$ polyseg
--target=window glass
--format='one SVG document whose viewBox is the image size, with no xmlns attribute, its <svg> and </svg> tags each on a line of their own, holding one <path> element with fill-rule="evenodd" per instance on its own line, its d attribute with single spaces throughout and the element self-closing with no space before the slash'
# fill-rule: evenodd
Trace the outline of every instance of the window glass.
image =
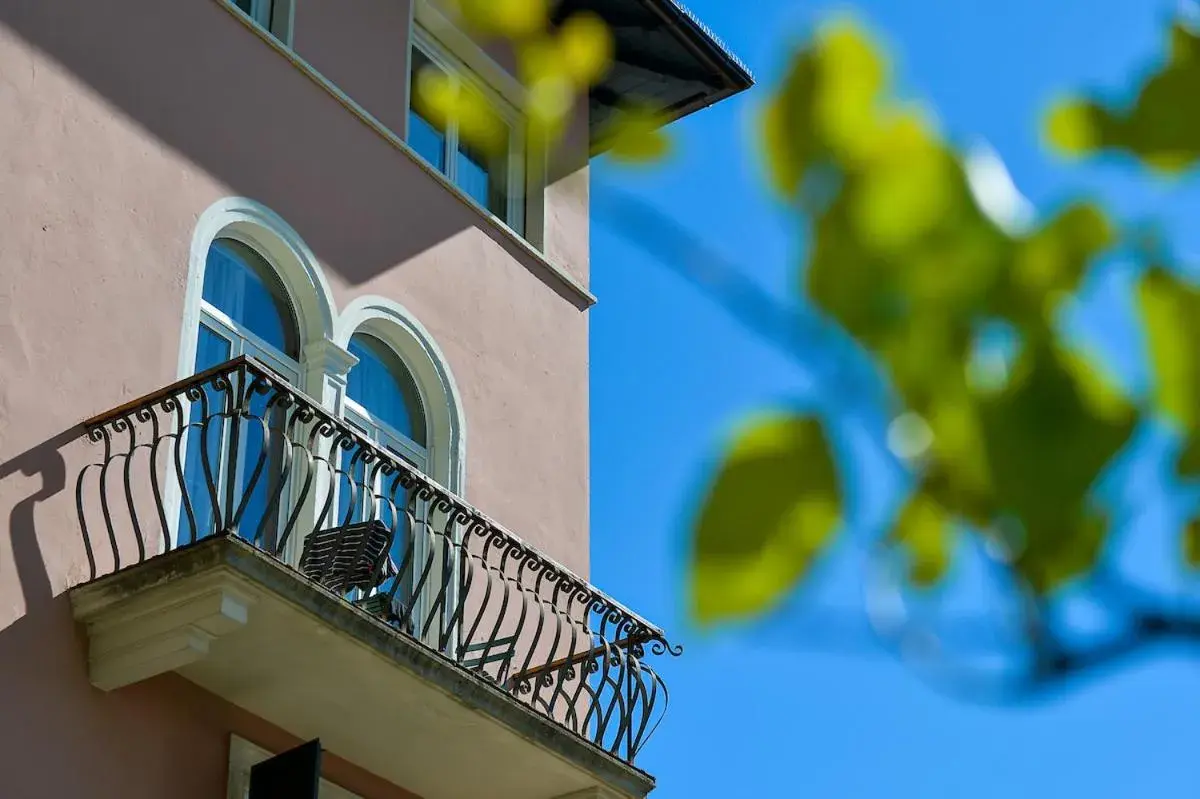
<svg viewBox="0 0 1200 799">
<path fill-rule="evenodd" d="M 438 71 L 424 54 L 414 48 L 412 52 L 413 61 L 411 66 L 409 123 L 408 140 L 411 147 L 423 158 L 444 174 L 446 170 L 446 132 L 430 119 L 430 115 L 422 112 L 422 100 L 419 91 L 419 82 L 421 74 L 428 70 Z"/>
<path fill-rule="evenodd" d="M 264 28 L 279 36 L 275 22 L 276 0 L 233 0 L 233 4 L 248 15 Z"/>
<path fill-rule="evenodd" d="M 208 382 L 202 396 L 191 401 L 184 474 L 184 500 L 178 530 L 178 542 L 192 541 L 236 524 L 238 534 L 270 553 L 276 551 L 280 526 L 279 509 L 286 506 L 283 466 L 286 408 L 270 401 L 272 395 L 255 392 L 239 413 L 231 410 L 229 387 Z M 270 266 L 252 248 L 232 239 L 217 239 L 209 248 L 202 291 L 203 313 L 198 332 L 195 371 L 200 372 L 240 355 L 252 356 L 264 362 L 290 382 L 297 378 L 299 339 L 296 320 L 279 279 Z"/>
<path fill-rule="evenodd" d="M 225 409 L 226 396 L 206 383 L 203 398 L 190 404 L 185 461 L 184 504 L 181 508 L 177 544 L 189 543 L 212 533 L 215 527 L 215 510 L 220 501 L 222 485 L 220 464 L 227 426 L 226 418 L 222 413 Z M 195 369 L 198 373 L 229 360 L 232 355 L 232 342 L 202 323 L 199 328 Z"/>
<path fill-rule="evenodd" d="M 207 325 L 201 324 L 199 330 L 196 359 L 194 372 L 198 373 L 231 359 L 231 342 L 211 329 Z"/>
<path fill-rule="evenodd" d="M 519 171 L 520 163 L 512 161 L 515 141 L 510 117 L 514 112 L 498 112 L 492 105 L 495 101 L 488 99 L 470 82 L 462 68 L 443 68 L 418 47 L 413 47 L 409 90 L 408 143 L 418 155 L 447 177 L 478 204 L 505 222 L 518 233 L 524 233 L 524 210 L 519 203 L 510 202 L 514 194 L 518 196 L 523 193 L 523 186 L 511 184 L 510 174 Z M 434 121 L 434 115 L 422 110 L 423 100 L 419 88 L 422 76 L 432 73 L 458 82 L 460 92 L 479 94 L 479 98 L 490 110 L 486 111 L 488 118 L 474 120 L 480 130 L 487 129 L 496 133 L 495 139 L 488 142 L 487 152 L 466 139 L 456 119 L 445 120 L 443 125 Z"/>
<path fill-rule="evenodd" d="M 425 446 L 425 423 L 416 388 L 407 369 L 391 349 L 371 336 L 359 334 L 351 338 L 348 350 L 360 360 L 350 371 L 347 380 L 347 396 L 363 408 L 375 419 L 420 445 Z"/>
<path fill-rule="evenodd" d="M 425 467 L 415 463 L 403 452 L 414 444 L 425 446 L 425 419 L 416 386 L 407 368 L 391 348 L 371 335 L 359 334 L 351 338 L 347 349 L 359 359 L 347 377 L 347 406 L 346 421 L 376 446 L 420 469 Z M 395 471 L 385 474 L 382 461 L 363 459 L 364 452 L 356 446 L 341 453 L 339 469 L 338 514 L 335 524 L 351 524 L 372 519 L 380 521 L 391 533 L 389 577 L 377 589 L 386 594 L 399 581 L 395 596 L 405 607 L 412 603 L 413 568 L 421 568 L 414 561 L 408 490 L 401 483 L 402 473 Z"/>
<path fill-rule="evenodd" d="M 489 154 L 460 139 L 456 156 L 455 183 L 478 203 L 500 218 L 505 219 L 520 233 L 519 225 L 508 219 L 508 176 L 509 168 L 507 140 L 499 144 L 493 153 Z"/>
<path fill-rule="evenodd" d="M 202 296 L 205 301 L 227 316 L 239 327 L 245 329 L 282 353 L 298 360 L 299 348 L 296 322 L 282 286 L 269 265 L 256 253 L 242 243 L 229 239 L 217 239 L 210 247 L 207 259 Z"/>
</svg>

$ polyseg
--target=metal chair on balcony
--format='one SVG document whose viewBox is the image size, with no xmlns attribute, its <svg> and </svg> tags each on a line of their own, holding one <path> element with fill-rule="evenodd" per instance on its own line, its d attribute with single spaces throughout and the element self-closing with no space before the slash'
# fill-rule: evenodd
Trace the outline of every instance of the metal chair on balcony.
<svg viewBox="0 0 1200 799">
<path fill-rule="evenodd" d="M 320 530 L 309 535 L 305 540 L 299 567 L 304 575 L 335 593 L 344 595 L 355 589 L 368 593 L 386 578 L 387 557 L 393 534 L 381 521 L 372 520 Z"/>
<path fill-rule="evenodd" d="M 393 537 L 391 530 L 378 519 L 317 531 L 306 538 L 298 567 L 303 574 L 333 592 L 343 596 L 357 590 L 365 595 L 353 601 L 357 606 L 410 635 L 415 635 L 415 626 L 411 609 L 404 596 L 375 590 L 400 572 L 388 553 Z"/>
<path fill-rule="evenodd" d="M 517 636 L 510 636 L 493 640 L 474 643 L 464 645 L 459 648 L 459 664 L 468 669 L 481 672 L 485 666 L 492 664 L 499 664 L 497 673 L 504 676 L 511 667 L 516 648 Z M 504 677 L 498 677 L 497 681 L 502 681 Z"/>
</svg>

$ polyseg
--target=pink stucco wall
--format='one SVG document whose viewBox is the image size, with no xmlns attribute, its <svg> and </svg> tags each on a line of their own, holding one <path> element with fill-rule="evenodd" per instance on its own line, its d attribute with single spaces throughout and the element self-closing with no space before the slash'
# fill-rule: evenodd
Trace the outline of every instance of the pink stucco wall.
<svg viewBox="0 0 1200 799">
<path fill-rule="evenodd" d="M 375 117 L 396 132 L 403 133 L 407 104 L 407 44 L 412 4 L 404 0 L 383 3 L 376 0 L 307 0 L 297 5 L 292 45 L 296 52 Z"/>
<path fill-rule="evenodd" d="M 92 453 L 74 428 L 81 420 L 173 381 L 176 374 L 189 245 L 198 215 L 221 197 L 245 196 L 267 205 L 294 227 L 320 259 L 339 307 L 365 292 L 395 298 L 413 311 L 441 346 L 461 391 L 467 424 L 466 491 L 470 502 L 580 573 L 587 573 L 588 395 L 586 305 L 534 258 L 500 233 L 212 0 L 104 0 L 10 0 L 0 5 L 0 708 L 0 766 L 5 796 L 222 796 L 228 731 L 259 726 L 258 740 L 280 734 L 172 676 L 106 696 L 87 685 L 84 650 L 63 593 L 88 575 L 72 499 L 76 470 Z M 399 126 L 403 113 L 406 3 L 306 0 L 296 11 L 296 42 L 306 58 L 386 124 Z M 576 135 L 574 153 L 547 194 L 546 254 L 583 282 L 587 277 L 586 139 Z"/>
<path fill-rule="evenodd" d="M 230 735 L 235 734 L 275 753 L 301 743 L 295 737 L 201 689 L 173 673 L 105 695 L 87 683 L 85 641 L 73 622 L 66 602 L 56 601 L 32 607 L 26 616 L 0 632 L 0 698 L 6 710 L 0 720 L 0 794 L 7 799 L 56 799 L 60 797 L 95 797 L 99 799 L 219 799 L 227 795 Z M 324 777 L 357 794 L 372 799 L 416 799 L 415 795 L 388 783 L 327 752 L 323 758 Z"/>
</svg>

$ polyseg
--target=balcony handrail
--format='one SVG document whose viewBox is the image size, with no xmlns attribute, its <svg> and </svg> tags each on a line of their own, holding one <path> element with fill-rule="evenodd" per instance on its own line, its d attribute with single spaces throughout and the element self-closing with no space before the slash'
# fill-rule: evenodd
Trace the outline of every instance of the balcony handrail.
<svg viewBox="0 0 1200 799">
<path fill-rule="evenodd" d="M 353 440 L 357 446 L 388 462 L 398 470 L 405 472 L 414 482 L 423 484 L 429 492 L 442 495 L 474 521 L 498 533 L 534 554 L 543 565 L 551 568 L 569 581 L 586 587 L 594 599 L 600 600 L 638 625 L 642 633 L 626 636 L 631 643 L 644 644 L 658 640 L 669 654 L 680 655 L 683 647 L 670 645 L 664 630 L 630 609 L 566 567 L 425 474 L 385 449 L 379 447 L 307 394 L 289 383 L 283 376 L 253 356 L 241 355 L 153 391 L 89 418 L 81 424 L 88 435 L 114 421 L 128 417 L 139 410 L 185 391 L 190 387 L 203 384 L 217 376 L 244 368 L 274 382 L 272 389 L 285 392 L 304 404 L 315 416 L 336 429 L 341 438 Z"/>
<path fill-rule="evenodd" d="M 351 603 L 594 744 L 631 763 L 666 711 L 667 687 L 644 656 L 682 653 L 659 628 L 518 536 L 392 452 L 380 446 L 254 357 L 241 355 L 85 420 L 81 425 L 90 441 L 104 445 L 102 457 L 79 472 L 75 496 L 92 578 L 103 576 L 94 547 L 106 532 L 114 569 L 121 569 L 132 542 L 137 563 L 211 535 L 239 535 L 318 586 Z M 156 525 L 162 536 L 153 544 Z"/>
<path fill-rule="evenodd" d="M 629 637 L 624 637 L 614 641 L 608 642 L 606 646 L 596 646 L 571 655 L 560 658 L 544 665 L 532 667 L 515 673 L 508 678 L 508 682 L 514 685 L 546 674 L 570 668 L 603 656 L 611 649 L 628 649 L 640 646 L 638 642 Z"/>
</svg>

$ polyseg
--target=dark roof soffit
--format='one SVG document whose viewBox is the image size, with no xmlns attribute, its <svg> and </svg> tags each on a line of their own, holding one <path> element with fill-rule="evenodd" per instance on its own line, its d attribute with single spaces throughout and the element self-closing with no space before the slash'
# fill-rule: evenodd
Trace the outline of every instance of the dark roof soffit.
<svg viewBox="0 0 1200 799">
<path fill-rule="evenodd" d="M 635 41 L 621 41 L 637 32 L 646 30 L 645 26 L 630 26 L 629 18 L 648 13 L 655 21 L 654 28 L 670 34 L 689 56 L 690 64 L 674 72 L 663 62 L 662 67 L 664 79 L 687 85 L 687 95 L 663 108 L 669 123 L 750 88 L 755 80 L 746 65 L 732 53 L 716 35 L 678 0 L 611 0 L 594 3 L 587 0 L 575 0 L 562 5 L 578 7 L 591 7 L 606 17 L 618 38 L 618 68 L 623 61 L 632 67 L 658 67 L 660 55 L 652 52 L 637 52 L 639 48 Z M 621 99 L 611 87 L 602 84 L 593 89 L 592 100 L 608 107 Z M 593 155 L 598 155 L 608 148 L 600 138 L 604 133 L 594 124 L 591 133 Z M 697 78 L 707 75 L 702 92 L 696 94 Z M 628 8 L 630 13 L 625 15 L 613 10 L 622 6 Z"/>
</svg>

